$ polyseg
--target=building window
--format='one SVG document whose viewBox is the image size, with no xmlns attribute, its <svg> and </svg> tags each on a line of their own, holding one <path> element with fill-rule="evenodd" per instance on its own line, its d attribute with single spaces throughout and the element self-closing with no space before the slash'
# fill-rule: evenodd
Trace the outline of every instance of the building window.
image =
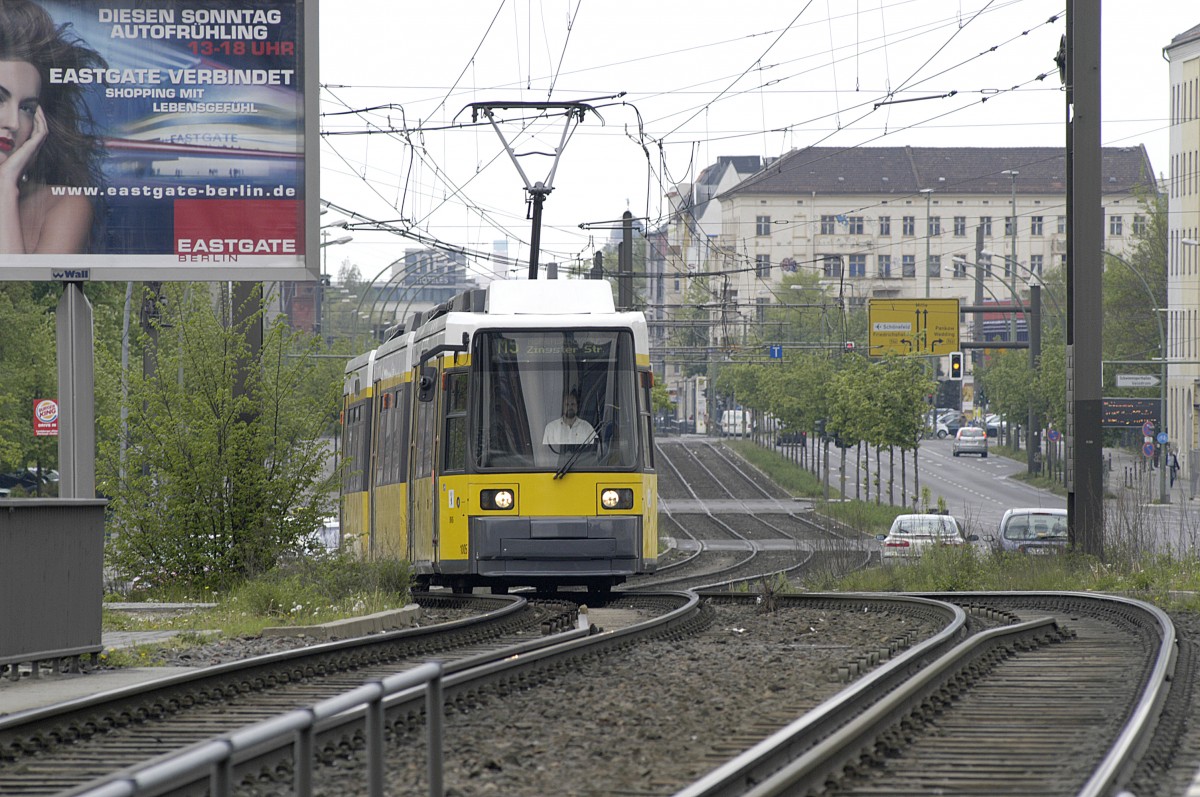
<svg viewBox="0 0 1200 797">
<path fill-rule="evenodd" d="M 953 233 L 955 237 L 966 237 L 966 216 L 954 216 L 954 222 Z"/>
<path fill-rule="evenodd" d="M 881 236 L 891 236 L 891 221 L 890 216 L 878 216 L 879 234 Z"/>
<path fill-rule="evenodd" d="M 916 277 L 916 264 L 915 255 L 902 255 L 902 277 Z"/>
<path fill-rule="evenodd" d="M 860 235 L 864 234 L 864 217 L 860 216 L 850 216 L 848 219 L 848 233 L 852 235 Z"/>
<path fill-rule="evenodd" d="M 1044 257 L 1040 254 L 1032 254 L 1030 260 L 1030 269 L 1033 274 L 1040 277 L 1043 272 L 1043 267 Z"/>
<path fill-rule="evenodd" d="M 835 234 L 835 216 L 831 215 L 822 215 L 820 218 L 820 234 L 826 235 Z"/>
<path fill-rule="evenodd" d="M 770 277 L 771 265 L 769 255 L 761 254 L 755 256 L 755 262 L 756 276 L 762 278 Z"/>
<path fill-rule="evenodd" d="M 990 255 L 983 255 L 979 262 L 983 266 L 984 278 L 990 278 L 993 276 L 992 265 L 992 259 Z"/>
<path fill-rule="evenodd" d="M 940 278 L 941 274 L 940 259 L 940 255 L 930 255 L 928 259 L 927 265 L 929 276 Z"/>
<path fill-rule="evenodd" d="M 1065 253 L 1061 253 L 1057 256 L 1058 258 L 1058 264 L 1060 268 L 1066 268 L 1067 262 L 1067 257 Z"/>
<path fill-rule="evenodd" d="M 765 297 L 757 297 L 756 300 L 757 321 L 760 323 L 765 323 L 767 319 L 767 312 L 769 305 L 769 299 Z"/>
<path fill-rule="evenodd" d="M 1145 236 L 1147 229 L 1147 223 L 1146 216 L 1138 214 L 1133 216 L 1132 229 L 1133 235 L 1140 237 Z"/>
<path fill-rule="evenodd" d="M 1043 236 L 1043 227 L 1044 217 L 1040 216 L 1033 216 L 1030 220 L 1030 232 L 1031 236 Z"/>
<path fill-rule="evenodd" d="M 902 219 L 902 235 L 907 236 L 915 236 L 915 216 L 904 216 Z"/>
<path fill-rule="evenodd" d="M 761 236 L 766 236 L 771 234 L 771 217 L 768 215 L 760 215 L 756 217 L 756 235 Z"/>
<path fill-rule="evenodd" d="M 892 275 L 892 260 L 891 255 L 882 254 L 877 256 L 878 276 L 882 278 L 890 278 Z"/>
<path fill-rule="evenodd" d="M 928 218 L 927 229 L 927 234 L 931 237 L 941 235 L 941 223 L 940 216 L 932 216 Z"/>
<path fill-rule="evenodd" d="M 952 258 L 953 268 L 953 273 L 954 277 L 959 278 L 967 277 L 967 261 L 959 258 Z"/>
<path fill-rule="evenodd" d="M 1119 215 L 1114 215 L 1109 217 L 1109 236 L 1119 237 L 1123 235 L 1123 217 Z"/>
<path fill-rule="evenodd" d="M 866 254 L 853 254 L 849 256 L 848 271 L 850 277 L 866 277 Z"/>
<path fill-rule="evenodd" d="M 1010 237 L 1016 234 L 1016 221 L 1014 216 L 1005 216 L 1005 230 L 1004 234 L 1006 237 Z"/>
<path fill-rule="evenodd" d="M 979 222 L 980 225 L 983 229 L 983 233 L 985 237 L 992 237 L 992 218 L 989 216 L 981 216 Z"/>
<path fill-rule="evenodd" d="M 841 277 L 841 256 L 837 255 L 825 255 L 823 258 L 823 276 L 830 278 L 834 278 Z"/>
</svg>

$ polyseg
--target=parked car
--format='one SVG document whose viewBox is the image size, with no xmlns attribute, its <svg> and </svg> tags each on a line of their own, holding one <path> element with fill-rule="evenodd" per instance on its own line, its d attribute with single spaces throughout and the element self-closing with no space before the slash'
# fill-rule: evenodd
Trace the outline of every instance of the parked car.
<svg viewBox="0 0 1200 797">
<path fill-rule="evenodd" d="M 984 429 L 976 427 L 966 426 L 959 429 L 955 436 L 952 450 L 953 456 L 957 457 L 961 454 L 978 454 L 982 458 L 988 458 L 988 434 Z"/>
<path fill-rule="evenodd" d="M 1067 510 L 1055 508 L 1014 508 L 1006 511 L 1001 519 L 995 545 L 1000 551 L 1034 554 L 1051 554 L 1064 550 L 1068 544 Z"/>
<path fill-rule="evenodd" d="M 930 547 L 936 545 L 961 545 L 979 540 L 976 534 L 965 536 L 953 516 L 941 514 L 905 514 L 896 516 L 887 535 L 877 535 L 882 544 L 881 557 L 883 562 L 910 561 L 918 558 Z"/>
<path fill-rule="evenodd" d="M 787 430 L 784 426 L 777 434 L 775 440 L 776 446 L 795 445 L 802 445 L 806 443 L 806 433 L 803 431 L 797 431 Z"/>
<path fill-rule="evenodd" d="M 954 436 L 963 425 L 961 417 L 955 418 L 950 416 L 949 418 L 939 419 L 936 425 L 936 435 L 939 439 L 943 439 Z"/>
<path fill-rule="evenodd" d="M 722 435 L 740 437 L 750 435 L 753 431 L 753 425 L 750 412 L 746 410 L 725 410 L 722 414 L 720 423 Z"/>
<path fill-rule="evenodd" d="M 1007 423 L 1001 416 L 994 414 L 988 414 L 983 421 L 983 427 L 986 431 L 989 438 L 997 438 L 1003 430 L 1007 427 Z"/>
</svg>

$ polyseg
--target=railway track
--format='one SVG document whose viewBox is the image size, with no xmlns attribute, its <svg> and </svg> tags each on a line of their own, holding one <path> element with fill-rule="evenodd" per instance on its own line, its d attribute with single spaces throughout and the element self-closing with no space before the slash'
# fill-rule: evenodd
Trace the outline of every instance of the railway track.
<svg viewBox="0 0 1200 797">
<path fill-rule="evenodd" d="M 365 681 L 432 658 L 459 659 L 511 650 L 575 628 L 577 604 L 567 601 L 531 604 L 519 598 L 481 597 L 461 599 L 430 594 L 415 596 L 423 605 L 477 607 L 480 616 L 432 627 L 412 629 L 330 643 L 230 663 L 91 698 L 0 718 L 0 795 L 53 795 L 155 756 L 166 754 L 240 725 L 347 691 Z"/>
<path fill-rule="evenodd" d="M 617 629 L 578 629 L 579 593 L 529 605 L 517 597 L 484 597 L 484 620 L 375 638 L 310 648 L 311 660 L 281 653 L 114 698 L 0 719 L 0 793 L 125 797 L 137 793 L 203 794 L 211 774 L 173 777 L 165 791 L 135 791 L 152 755 L 177 763 L 179 750 L 209 751 L 214 737 L 242 739 L 247 726 L 435 659 L 451 661 L 446 680 L 447 774 L 459 794 L 631 793 L 699 795 L 1027 794 L 1108 795 L 1135 778 L 1152 779 L 1165 767 L 1189 704 L 1170 689 L 1176 668 L 1174 631 L 1167 616 L 1143 603 L 1098 595 L 1014 593 L 889 596 L 779 594 L 763 573 L 798 579 L 812 559 L 834 554 L 816 544 L 764 550 L 772 540 L 819 543 L 829 538 L 791 512 L 752 521 L 782 534 L 754 539 L 723 513 L 708 526 L 670 515 L 671 533 L 697 542 L 698 550 L 661 569 L 657 582 L 634 582 L 591 617 L 622 618 Z M 316 791 L 369 795 L 370 714 L 362 709 L 320 729 L 313 751 Z M 423 794 L 433 776 L 422 776 L 424 711 L 418 695 L 387 702 L 388 763 L 377 768 L 392 794 Z M 230 760 L 229 782 L 257 794 L 290 793 L 297 771 L 294 746 L 286 742 Z M 575 750 L 656 760 L 611 789 Z M 747 550 L 713 551 L 691 529 L 724 529 Z M 670 585 L 717 588 L 695 599 L 640 592 Z M 692 678 L 702 691 L 671 705 L 667 683 Z M 641 735 L 655 721 L 667 723 L 649 733 L 669 741 L 661 750 Z M 620 753 L 612 734 L 635 737 L 630 752 Z M 879 629 L 911 628 L 888 639 Z M 757 594 L 731 591 L 746 581 Z M 652 712 L 636 721 L 634 706 Z M 846 622 L 845 636 L 827 635 Z M 92 746 L 107 736 L 116 746 Z M 536 771 L 517 765 L 537 760 Z"/>
<path fill-rule="evenodd" d="M 901 672 L 905 667 L 894 662 L 681 792 L 676 797 L 803 794 L 836 797 L 889 794 L 1020 795 L 1112 795 L 1133 776 L 1143 752 L 1149 747 L 1174 674 L 1176 643 L 1173 626 L 1167 615 L 1147 604 L 1109 596 L 1047 593 L 990 593 L 970 595 L 927 595 L 989 618 L 1004 617 L 1007 622 L 965 639 L 916 672 Z M 850 708 L 856 699 L 869 704 L 860 714 Z"/>
</svg>

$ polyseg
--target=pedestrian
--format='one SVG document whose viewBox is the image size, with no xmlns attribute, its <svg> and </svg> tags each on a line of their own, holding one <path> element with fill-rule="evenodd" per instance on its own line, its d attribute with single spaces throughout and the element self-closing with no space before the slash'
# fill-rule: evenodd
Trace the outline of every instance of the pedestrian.
<svg viewBox="0 0 1200 797">
<path fill-rule="evenodd" d="M 1168 455 L 1168 465 L 1170 472 L 1170 486 L 1173 487 L 1177 477 L 1179 469 L 1179 464 L 1176 452 L 1172 449 Z"/>
</svg>

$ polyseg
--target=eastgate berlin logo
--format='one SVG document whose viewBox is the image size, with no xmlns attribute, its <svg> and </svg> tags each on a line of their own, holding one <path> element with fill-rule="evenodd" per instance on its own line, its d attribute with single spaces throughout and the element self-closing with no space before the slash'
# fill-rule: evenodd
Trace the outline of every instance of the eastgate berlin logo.
<svg viewBox="0 0 1200 797">
<path fill-rule="evenodd" d="M 195 239 L 182 238 L 177 240 L 177 253 L 184 254 L 294 254 L 297 252 L 295 239 L 245 239 L 223 238 Z"/>
</svg>

